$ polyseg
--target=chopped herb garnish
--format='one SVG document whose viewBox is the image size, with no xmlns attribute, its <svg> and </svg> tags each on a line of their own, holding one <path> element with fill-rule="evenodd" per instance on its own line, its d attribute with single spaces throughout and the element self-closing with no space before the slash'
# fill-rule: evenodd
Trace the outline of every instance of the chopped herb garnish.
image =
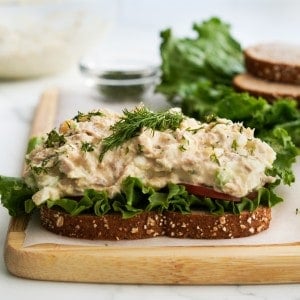
<svg viewBox="0 0 300 300">
<path fill-rule="evenodd" d="M 58 164 L 57 154 L 54 154 L 50 156 L 45 158 L 42 162 L 40 166 L 30 166 L 31 170 L 36 174 L 39 175 L 43 173 L 47 174 L 49 169 L 50 169 L 56 165 Z M 50 165 L 49 162 L 52 162 Z M 29 160 L 28 165 L 30 162 Z"/>
<path fill-rule="evenodd" d="M 136 146 L 138 147 L 138 151 L 136 151 L 140 154 L 143 153 L 143 145 L 139 144 Z M 128 148 L 128 147 L 127 146 L 127 148 Z"/>
<path fill-rule="evenodd" d="M 60 146 L 64 145 L 66 141 L 64 136 L 59 134 L 56 130 L 53 129 L 48 135 L 47 140 L 45 142 L 45 146 L 48 148 L 53 147 Z"/>
<path fill-rule="evenodd" d="M 72 119 L 78 122 L 83 122 L 90 121 L 92 116 L 103 116 L 103 113 L 100 111 L 93 111 L 86 114 L 83 113 L 78 111 L 78 114 Z"/>
<path fill-rule="evenodd" d="M 186 130 L 186 131 L 191 132 L 194 134 L 196 134 L 199 130 L 203 128 L 203 126 L 201 126 L 197 128 L 192 128 L 188 127 Z"/>
<path fill-rule="evenodd" d="M 94 151 L 94 145 L 92 143 L 86 142 L 82 142 L 81 151 L 86 152 L 90 152 Z"/>
<path fill-rule="evenodd" d="M 189 145 L 189 140 L 185 138 L 187 137 L 183 136 L 182 138 L 182 142 L 184 142 L 178 146 L 178 149 L 182 152 L 183 152 L 187 150 L 186 145 Z"/>
<path fill-rule="evenodd" d="M 35 174 L 39 175 L 43 173 L 47 174 L 47 169 L 45 167 L 41 166 L 32 166 L 31 169 Z"/>
<path fill-rule="evenodd" d="M 186 151 L 187 150 L 184 145 L 183 146 L 182 144 L 178 146 L 178 149 L 182 152 Z"/>
<path fill-rule="evenodd" d="M 248 140 L 246 146 L 247 149 L 250 154 L 253 155 L 254 152 L 256 147 L 255 144 L 256 143 L 252 140 Z"/>
<path fill-rule="evenodd" d="M 117 122 L 112 126 L 111 125 L 112 134 L 103 140 L 102 149 L 99 159 L 102 160 L 104 155 L 107 151 L 117 147 L 121 145 L 125 142 L 134 137 L 138 135 L 142 128 L 154 130 L 164 131 L 168 129 L 172 130 L 176 130 L 180 125 L 184 117 L 182 113 L 169 111 L 156 113 L 149 110 L 143 106 L 135 108 L 133 111 L 124 110 L 124 116 Z"/>
<path fill-rule="evenodd" d="M 205 122 L 208 123 L 216 122 L 217 120 L 217 116 L 214 114 L 209 114 L 205 116 Z"/>
<path fill-rule="evenodd" d="M 218 163 L 216 164 L 220 165 L 220 163 L 215 153 L 214 153 L 210 155 L 210 160 L 213 162 Z"/>
<path fill-rule="evenodd" d="M 238 145 L 236 140 L 234 139 L 232 143 L 231 147 L 235 152 L 237 149 Z"/>
</svg>

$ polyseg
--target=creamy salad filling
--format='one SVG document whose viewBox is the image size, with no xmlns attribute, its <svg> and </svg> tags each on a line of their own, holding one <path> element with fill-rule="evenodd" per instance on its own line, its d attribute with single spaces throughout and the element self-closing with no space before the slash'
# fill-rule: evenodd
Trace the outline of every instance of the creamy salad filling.
<svg viewBox="0 0 300 300">
<path fill-rule="evenodd" d="M 268 183 L 274 182 L 275 178 L 266 174 L 266 170 L 272 167 L 276 154 L 268 144 L 255 137 L 253 129 L 243 127 L 242 123 L 234 123 L 230 120 L 218 118 L 210 123 L 202 123 L 192 118 L 184 117 L 178 128 L 161 131 L 144 127 L 133 137 L 127 140 L 118 146 L 110 149 L 101 157 L 104 139 L 112 134 L 112 126 L 122 118 L 122 114 L 117 114 L 108 110 L 100 110 L 84 114 L 79 114 L 74 119 L 65 121 L 59 128 L 59 132 L 53 131 L 43 137 L 43 142 L 35 147 L 26 157 L 26 167 L 24 177 L 27 184 L 39 190 L 33 195 L 34 204 L 39 205 L 49 199 L 55 200 L 63 197 L 82 196 L 85 189 L 105 190 L 111 198 L 120 191 L 121 183 L 129 176 L 140 178 L 145 185 L 149 185 L 155 188 L 162 188 L 170 182 L 175 183 L 187 183 L 195 185 L 203 185 L 235 197 L 243 197 Z M 171 109 L 174 114 L 182 113 L 177 109 Z"/>
</svg>

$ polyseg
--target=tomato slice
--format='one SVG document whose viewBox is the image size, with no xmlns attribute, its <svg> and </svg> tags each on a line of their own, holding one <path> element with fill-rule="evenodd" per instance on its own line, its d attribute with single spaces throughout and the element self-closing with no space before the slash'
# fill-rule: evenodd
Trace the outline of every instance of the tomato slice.
<svg viewBox="0 0 300 300">
<path fill-rule="evenodd" d="M 180 184 L 186 187 L 187 192 L 196 196 L 200 196 L 207 197 L 215 199 L 226 200 L 236 202 L 240 202 L 241 198 L 233 196 L 220 192 L 217 191 L 212 188 L 200 185 L 195 185 L 183 183 Z M 253 192 L 249 194 L 248 193 L 247 198 L 252 199 L 257 195 L 257 192 Z"/>
</svg>

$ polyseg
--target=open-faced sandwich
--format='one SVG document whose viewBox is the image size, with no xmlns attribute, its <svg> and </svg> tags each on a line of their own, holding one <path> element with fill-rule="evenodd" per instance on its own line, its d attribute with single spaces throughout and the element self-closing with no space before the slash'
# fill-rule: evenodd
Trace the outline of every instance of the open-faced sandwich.
<svg viewBox="0 0 300 300">
<path fill-rule="evenodd" d="M 2 203 L 9 211 L 14 216 L 38 210 L 42 226 L 55 233 L 76 238 L 117 240 L 124 239 L 138 239 L 159 236 L 166 236 L 180 238 L 201 238 L 208 239 L 244 237 L 258 233 L 268 228 L 271 220 L 271 207 L 283 200 L 273 192 L 283 176 L 285 167 L 282 161 L 282 153 L 278 155 L 269 144 L 254 136 L 254 130 L 223 118 L 211 118 L 204 123 L 183 115 L 179 109 L 175 108 L 162 112 L 154 112 L 141 105 L 131 110 L 124 110 L 122 115 L 103 109 L 79 114 L 73 118 L 62 123 L 58 131 L 54 129 L 47 134 L 32 139 L 29 144 L 24 175 L 21 179 L 0 177 L 0 190 Z M 281 151 L 287 148 L 295 150 L 288 136 L 284 137 L 279 129 L 270 139 L 271 144 L 276 140 L 276 150 Z M 288 173 L 290 177 L 287 181 L 291 182 L 292 174 Z"/>
</svg>

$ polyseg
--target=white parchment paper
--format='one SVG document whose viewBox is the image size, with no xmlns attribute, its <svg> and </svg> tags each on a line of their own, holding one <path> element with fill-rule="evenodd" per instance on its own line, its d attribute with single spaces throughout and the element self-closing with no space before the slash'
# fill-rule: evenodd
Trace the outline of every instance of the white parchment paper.
<svg viewBox="0 0 300 300">
<path fill-rule="evenodd" d="M 236 239 L 216 240 L 206 240 L 178 239 L 165 237 L 161 237 L 132 241 L 93 241 L 69 238 L 56 235 L 42 228 L 37 215 L 32 216 L 27 227 L 25 240 L 23 246 L 26 247 L 37 244 L 50 243 L 70 245 L 99 246 L 122 246 L 126 247 L 167 246 L 201 246 L 242 245 L 279 244 L 300 242 L 300 201 L 298 193 L 300 192 L 300 159 L 295 164 L 294 169 L 296 176 L 296 182 L 291 186 L 282 186 L 278 187 L 278 194 L 284 198 L 284 202 L 277 205 L 272 209 L 272 220 L 269 229 L 256 235 L 249 237 Z M 57 118 L 57 124 L 67 118 L 73 117 L 78 111 L 85 112 L 93 108 L 105 107 L 120 111 L 125 107 L 132 107 L 138 103 L 129 102 L 125 103 L 105 103 L 94 94 L 87 90 L 76 90 L 64 89 L 61 93 L 59 108 Z M 152 108 L 157 107 L 161 108 L 168 106 L 161 99 L 156 98 L 151 102 L 146 104 Z"/>
</svg>

